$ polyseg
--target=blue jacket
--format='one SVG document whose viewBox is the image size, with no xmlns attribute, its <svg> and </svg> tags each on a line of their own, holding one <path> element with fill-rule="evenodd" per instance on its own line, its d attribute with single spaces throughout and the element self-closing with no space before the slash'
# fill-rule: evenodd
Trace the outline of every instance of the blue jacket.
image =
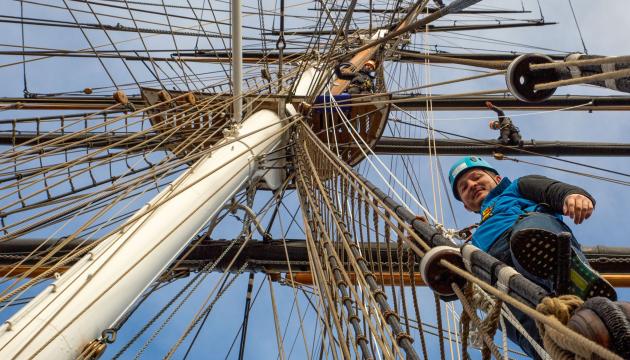
<svg viewBox="0 0 630 360">
<path fill-rule="evenodd" d="M 493 243 L 505 233 L 509 231 L 522 214 L 535 211 L 541 211 L 551 213 L 555 215 L 562 221 L 562 215 L 558 212 L 553 211 L 548 203 L 541 204 L 539 199 L 532 200 L 531 198 L 536 196 L 526 196 L 521 193 L 522 186 L 519 190 L 519 182 L 524 178 L 519 178 L 512 182 L 508 178 L 503 178 L 499 184 L 490 192 L 481 204 L 481 221 L 472 238 L 472 244 L 485 251 L 487 251 Z M 573 192 L 586 193 L 581 189 L 566 185 L 572 188 L 582 190 Z M 551 185 L 556 184 L 567 185 L 559 182 L 556 181 Z M 526 182 L 534 176 L 526 177 Z M 538 194 L 543 189 L 536 189 Z M 530 185 L 527 192 L 531 191 Z M 539 184 L 535 184 L 537 188 Z M 563 196 L 567 195 L 563 192 Z"/>
</svg>

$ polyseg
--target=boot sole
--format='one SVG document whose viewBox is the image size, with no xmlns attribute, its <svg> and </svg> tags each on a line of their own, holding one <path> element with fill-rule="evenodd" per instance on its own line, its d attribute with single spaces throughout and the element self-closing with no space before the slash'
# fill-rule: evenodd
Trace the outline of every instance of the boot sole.
<svg viewBox="0 0 630 360">
<path fill-rule="evenodd" d="M 555 268 L 557 248 L 556 244 L 558 237 L 553 233 L 540 229 L 526 229 L 518 231 L 512 238 L 510 245 L 512 253 L 516 260 L 522 267 L 533 275 L 542 278 L 553 278 L 555 274 Z M 586 299 L 597 296 L 602 296 L 610 299 L 616 302 L 617 296 L 614 287 L 587 264 L 586 264 L 572 251 L 571 259 L 570 282 L 570 291 L 574 294 Z"/>
<path fill-rule="evenodd" d="M 526 229 L 518 231 L 511 239 L 510 246 L 513 255 L 520 265 L 533 275 L 543 278 L 547 278 L 553 275 L 557 249 L 555 245 L 557 238 L 556 234 L 540 229 Z"/>
</svg>

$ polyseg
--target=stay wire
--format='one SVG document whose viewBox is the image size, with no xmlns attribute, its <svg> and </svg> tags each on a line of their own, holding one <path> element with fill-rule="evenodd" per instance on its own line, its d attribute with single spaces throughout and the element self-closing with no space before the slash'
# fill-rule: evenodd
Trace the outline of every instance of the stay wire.
<svg viewBox="0 0 630 360">
<path fill-rule="evenodd" d="M 71 16 L 79 28 L 89 46 L 91 50 L 95 55 L 98 59 L 102 66 L 105 72 L 115 87 L 118 88 L 118 85 L 109 71 L 107 67 L 104 63 L 102 58 L 98 54 L 95 47 L 93 45 L 84 29 L 80 24 L 73 11 L 67 4 L 66 0 L 62 0 L 68 12 Z"/>
<path fill-rule="evenodd" d="M 237 340 L 243 329 L 244 323 L 245 322 L 242 322 L 240 327 L 236 334 L 235 335 L 230 347 L 225 357 L 225 360 L 227 360 L 229 357 Z M 250 305 L 250 306 L 249 310 L 251 311 L 260 293 L 262 288 L 265 283 L 266 282 L 262 281 L 259 286 Z"/>
<path fill-rule="evenodd" d="M 200 324 L 197 328 L 195 333 L 184 355 L 183 360 L 187 359 L 187 358 L 195 343 L 209 316 L 211 312 L 207 311 L 203 319 Z M 220 293 L 222 292 L 228 280 L 228 277 L 225 277 L 218 291 Z"/>
<path fill-rule="evenodd" d="M 581 29 L 576 16 L 572 3 L 572 0 L 568 0 L 568 1 L 576 27 L 577 28 L 581 43 L 585 54 L 589 54 L 582 34 Z"/>
</svg>

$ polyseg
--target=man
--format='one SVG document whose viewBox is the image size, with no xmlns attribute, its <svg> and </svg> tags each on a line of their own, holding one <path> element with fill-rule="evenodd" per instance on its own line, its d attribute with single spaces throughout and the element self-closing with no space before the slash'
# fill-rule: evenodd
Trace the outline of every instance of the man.
<svg viewBox="0 0 630 360">
<path fill-rule="evenodd" d="M 449 179 L 455 198 L 463 203 L 466 210 L 481 214 L 481 220 L 472 238 L 474 245 L 510 266 L 529 279 L 549 291 L 555 291 L 556 254 L 559 234 L 564 232 L 571 234 L 570 282 L 568 286 L 569 292 L 586 299 L 595 296 L 604 296 L 616 301 L 615 289 L 594 270 L 590 267 L 570 229 L 562 220 L 562 215 L 570 217 L 576 225 L 591 217 L 596 202 L 589 193 L 578 187 L 537 175 L 524 176 L 513 181 L 502 177 L 488 162 L 476 156 L 468 156 L 457 161 L 450 170 Z M 538 357 L 527 340 L 510 326 L 508 330 L 508 336 L 522 347 L 531 357 Z M 514 313 L 533 338 L 540 341 L 537 329 L 533 321 L 520 313 Z"/>
<path fill-rule="evenodd" d="M 351 72 L 347 70 L 352 67 L 352 63 L 343 63 L 336 67 L 335 70 L 336 76 L 340 79 L 351 80 L 345 91 L 349 94 L 369 94 L 374 92 L 374 77 L 373 73 L 376 69 L 376 62 L 373 60 L 368 60 L 358 72 Z"/>
<path fill-rule="evenodd" d="M 491 121 L 489 124 L 491 129 L 495 130 L 499 130 L 500 134 L 498 138 L 499 142 L 503 145 L 516 146 L 523 147 L 523 141 L 518 128 L 514 124 L 510 117 L 507 117 L 502 109 L 496 106 L 489 101 L 486 101 L 486 106 L 497 114 L 499 120 Z"/>
</svg>

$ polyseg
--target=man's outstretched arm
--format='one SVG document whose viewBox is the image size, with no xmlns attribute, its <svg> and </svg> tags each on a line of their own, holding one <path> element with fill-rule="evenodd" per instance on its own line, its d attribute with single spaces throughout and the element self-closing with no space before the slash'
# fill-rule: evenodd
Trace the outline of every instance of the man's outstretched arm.
<svg viewBox="0 0 630 360">
<path fill-rule="evenodd" d="M 518 183 L 519 192 L 526 198 L 541 204 L 545 204 L 555 211 L 560 212 L 573 219 L 576 224 L 580 224 L 591 216 L 595 205 L 595 199 L 587 192 L 582 188 L 568 184 L 539 175 L 530 175 L 519 178 Z"/>
</svg>

